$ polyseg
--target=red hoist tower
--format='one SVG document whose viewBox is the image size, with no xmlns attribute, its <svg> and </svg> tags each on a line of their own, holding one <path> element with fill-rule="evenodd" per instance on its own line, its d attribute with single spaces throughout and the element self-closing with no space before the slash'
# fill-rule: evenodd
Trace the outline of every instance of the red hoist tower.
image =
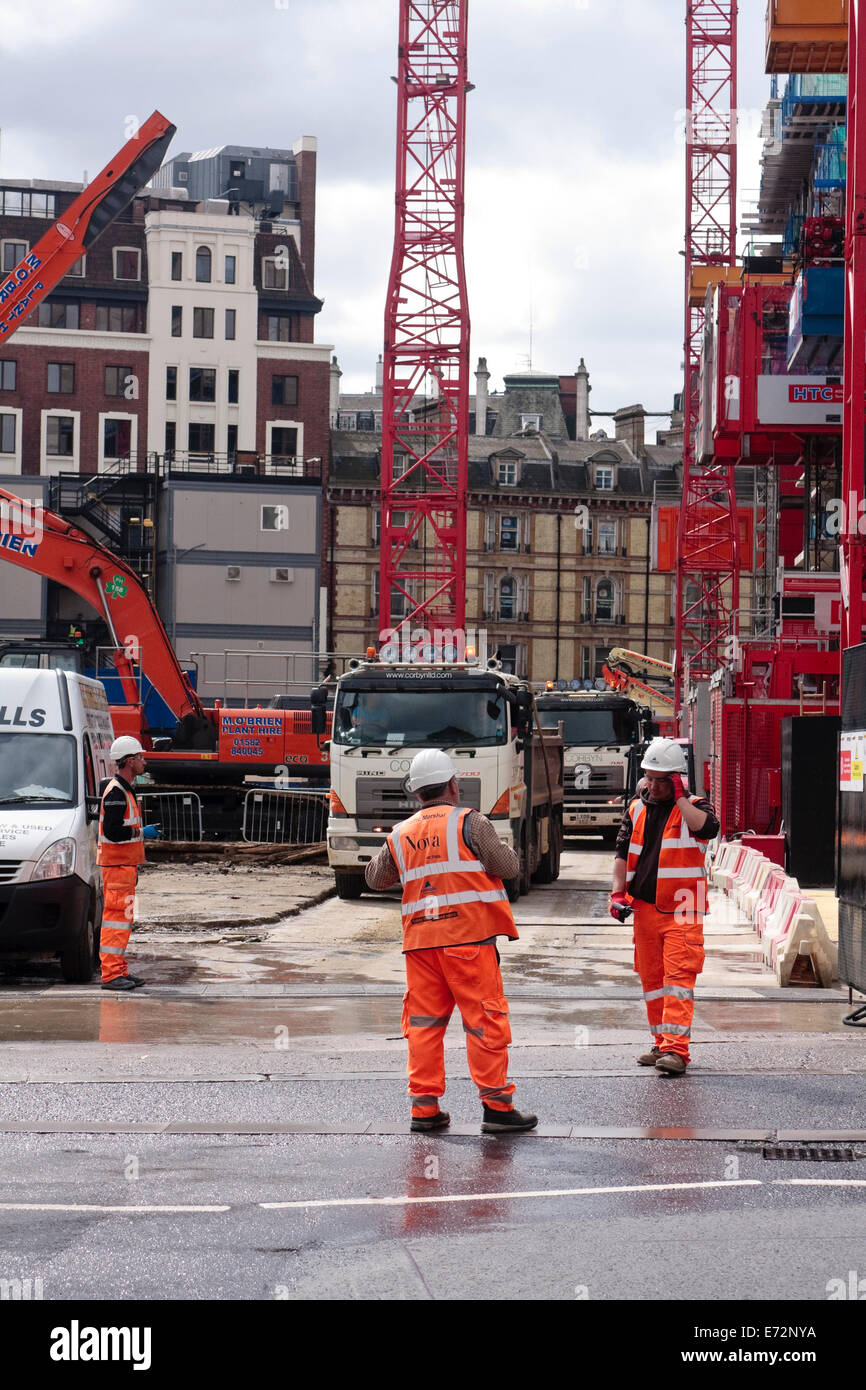
<svg viewBox="0 0 866 1390">
<path fill-rule="evenodd" d="M 405 621 L 412 631 L 438 632 L 465 628 L 467 478 L 470 327 L 463 255 L 466 96 L 471 89 L 467 79 L 467 0 L 400 0 L 395 236 L 385 320 L 384 381 L 382 417 L 380 627 L 383 633 Z"/>
<path fill-rule="evenodd" d="M 725 640 L 735 634 L 739 601 L 739 545 L 733 467 L 729 465 L 698 466 L 694 457 L 704 310 L 694 288 L 696 267 L 726 267 L 735 264 L 736 205 L 737 5 L 733 0 L 689 0 L 687 7 L 687 67 L 685 301 L 683 496 L 679 519 L 676 589 L 675 704 L 680 707 L 684 674 L 692 681 L 706 679 L 733 656 Z"/>
<path fill-rule="evenodd" d="M 841 649 L 863 642 L 863 622 L 866 615 L 863 602 L 864 566 L 864 538 L 860 533 L 864 487 L 864 441 L 866 437 L 866 225 L 866 7 L 861 0 L 852 0 L 849 13 L 846 227 L 846 283 L 843 380 L 844 385 L 842 491 L 845 523 L 840 534 L 841 622 Z"/>
</svg>

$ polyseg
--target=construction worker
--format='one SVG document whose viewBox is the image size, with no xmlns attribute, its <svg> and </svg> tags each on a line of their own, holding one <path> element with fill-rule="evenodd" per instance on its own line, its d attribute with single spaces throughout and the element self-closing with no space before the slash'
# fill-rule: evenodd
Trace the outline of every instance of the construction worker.
<svg viewBox="0 0 866 1390">
<path fill-rule="evenodd" d="M 703 917 L 706 906 L 706 874 L 704 864 L 706 843 L 719 833 L 719 823 L 709 801 L 690 795 L 681 777 L 687 768 L 683 747 L 671 738 L 654 738 L 640 763 L 645 775 L 623 818 L 617 841 L 610 906 L 611 916 L 620 921 L 634 908 L 634 966 L 641 979 L 654 1046 L 636 1060 L 668 1076 L 684 1075 L 690 1058 L 689 1043 L 694 1004 L 694 985 L 704 963 Z"/>
<path fill-rule="evenodd" d="M 142 827 L 139 805 L 133 789 L 133 780 L 146 770 L 141 743 L 131 735 L 114 739 L 109 753 L 117 768 L 117 775 L 108 780 L 102 792 L 99 819 L 97 861 L 102 870 L 104 902 L 100 941 L 102 989 L 121 992 L 134 989 L 146 983 L 143 979 L 129 974 L 126 955 L 132 922 L 138 867 L 145 859 L 144 841 L 159 838 L 159 826 Z"/>
<path fill-rule="evenodd" d="M 460 808 L 455 764 L 445 752 L 433 748 L 419 752 L 411 762 L 408 783 L 422 809 L 395 827 L 377 856 L 365 868 L 367 886 L 380 891 L 402 882 L 403 948 L 408 986 L 403 1005 L 402 1031 L 409 1044 L 408 1073 L 412 1131 L 429 1131 L 449 1125 L 450 1115 L 438 1107 L 445 1090 L 444 1037 L 455 1003 L 462 1014 L 470 1072 L 483 1104 L 482 1133 L 522 1132 L 537 1126 L 537 1116 L 520 1114 L 513 1106 L 514 1085 L 508 1081 L 508 1046 L 511 1036 L 496 944 L 498 935 L 516 939 L 518 935 L 502 879 L 517 877 L 520 862 L 512 849 L 501 842 L 492 823 L 478 812 Z"/>
</svg>

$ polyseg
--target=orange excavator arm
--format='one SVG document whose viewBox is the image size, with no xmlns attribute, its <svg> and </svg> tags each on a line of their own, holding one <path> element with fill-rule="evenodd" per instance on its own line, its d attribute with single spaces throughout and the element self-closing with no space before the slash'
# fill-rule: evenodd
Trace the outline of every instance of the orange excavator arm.
<svg viewBox="0 0 866 1390">
<path fill-rule="evenodd" d="M 31 312 L 97 239 L 101 233 L 131 201 L 159 167 L 176 128 L 159 112 L 154 112 L 103 170 L 82 192 L 12 271 L 0 279 L 0 344 L 4 344 Z"/>
<path fill-rule="evenodd" d="M 104 617 L 116 652 L 115 663 L 122 682 L 125 699 L 135 705 L 141 699 L 133 669 L 136 662 L 179 721 L 189 714 L 208 719 L 208 715 L 181 667 L 161 621 L 136 574 L 118 557 L 61 517 L 0 488 L 0 558 L 70 588 Z"/>
</svg>

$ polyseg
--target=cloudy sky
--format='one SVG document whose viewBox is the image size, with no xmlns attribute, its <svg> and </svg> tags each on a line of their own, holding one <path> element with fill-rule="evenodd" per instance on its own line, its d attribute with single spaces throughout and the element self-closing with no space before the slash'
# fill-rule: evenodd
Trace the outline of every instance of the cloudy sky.
<svg viewBox="0 0 866 1390">
<path fill-rule="evenodd" d="M 640 400 L 649 410 L 668 409 L 681 380 L 684 152 L 679 136 L 684 102 L 684 0 L 470 0 L 470 77 L 476 86 L 469 105 L 466 258 L 473 328 L 472 356 L 487 356 L 494 385 L 529 362 L 531 324 L 533 368 L 567 373 L 585 357 L 593 382 L 592 408 L 607 410 Z M 344 371 L 344 389 L 368 390 L 381 346 L 383 309 L 392 236 L 397 0 L 62 0 L 0 0 L 0 45 L 4 53 L 0 125 L 0 175 L 74 179 L 96 171 L 124 141 L 124 121 L 159 109 L 179 127 L 172 151 L 224 144 L 290 146 L 302 133 L 319 137 L 317 291 L 325 300 L 316 339 L 334 345 Z M 769 89 L 762 62 L 765 0 L 740 0 L 741 207 L 758 183 L 757 121 Z"/>
</svg>

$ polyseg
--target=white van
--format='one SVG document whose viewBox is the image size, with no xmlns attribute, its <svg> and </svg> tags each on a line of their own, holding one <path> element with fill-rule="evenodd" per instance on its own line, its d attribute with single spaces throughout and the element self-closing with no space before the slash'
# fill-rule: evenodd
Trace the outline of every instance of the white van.
<svg viewBox="0 0 866 1390">
<path fill-rule="evenodd" d="M 101 683 L 64 670 L 3 668 L 0 672 L 0 956 L 31 957 L 56 952 L 66 982 L 89 982 L 97 962 L 102 910 L 101 876 L 95 861 L 100 784 L 111 772 L 109 753 L 113 732 L 105 690 Z"/>
</svg>

